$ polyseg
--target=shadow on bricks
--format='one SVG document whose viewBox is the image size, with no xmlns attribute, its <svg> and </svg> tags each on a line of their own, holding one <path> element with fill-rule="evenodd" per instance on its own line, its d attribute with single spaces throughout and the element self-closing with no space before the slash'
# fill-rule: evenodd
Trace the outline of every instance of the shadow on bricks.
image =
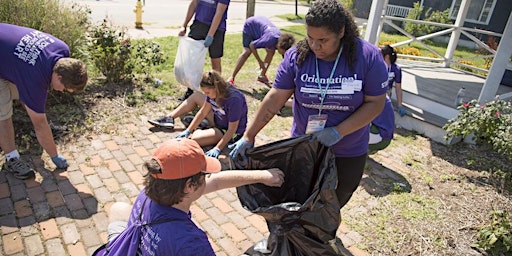
<svg viewBox="0 0 512 256">
<path fill-rule="evenodd" d="M 398 193 L 410 192 L 412 188 L 411 184 L 407 180 L 404 176 L 386 167 L 381 164 L 370 158 L 367 158 L 366 165 L 363 177 L 360 184 L 370 195 L 377 197 L 382 197 L 387 195 L 393 192 Z"/>
<path fill-rule="evenodd" d="M 84 192 L 83 189 L 77 189 L 70 181 L 68 175 L 68 169 L 56 169 L 52 171 L 45 168 L 43 160 L 38 157 L 32 157 L 30 163 L 36 172 L 35 178 L 24 180 L 17 179 L 11 174 L 4 172 L 0 172 L 0 227 L 12 227 L 16 228 L 28 226 L 54 218 L 59 222 L 66 222 L 72 219 L 87 219 L 97 212 L 98 202 L 91 193 Z"/>
</svg>

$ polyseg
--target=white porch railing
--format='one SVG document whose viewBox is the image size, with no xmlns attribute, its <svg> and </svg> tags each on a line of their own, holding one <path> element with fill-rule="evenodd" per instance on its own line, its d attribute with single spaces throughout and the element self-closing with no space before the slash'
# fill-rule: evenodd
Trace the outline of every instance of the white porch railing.
<svg viewBox="0 0 512 256">
<path fill-rule="evenodd" d="M 403 18 L 407 17 L 409 12 L 412 8 L 402 6 L 394 5 L 387 5 L 386 11 L 386 15 L 388 16 L 403 17 Z"/>
</svg>

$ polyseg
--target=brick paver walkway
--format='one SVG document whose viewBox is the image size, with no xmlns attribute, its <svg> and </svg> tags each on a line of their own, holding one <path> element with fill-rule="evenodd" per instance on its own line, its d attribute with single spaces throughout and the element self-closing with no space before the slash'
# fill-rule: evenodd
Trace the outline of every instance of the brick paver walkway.
<svg viewBox="0 0 512 256">
<path fill-rule="evenodd" d="M 35 180 L 21 181 L 4 172 L 0 173 L 0 229 L 2 237 L 0 244 L 0 255 L 71 255 L 75 256 L 90 255 L 100 245 L 106 242 L 106 230 L 108 222 L 108 208 L 116 201 L 133 202 L 142 187 L 143 178 L 142 163 L 162 141 L 172 137 L 172 134 L 161 131 L 151 131 L 149 125 L 140 119 L 120 127 L 122 136 L 101 135 L 81 138 L 60 150 L 67 158 L 70 165 L 67 171 L 52 170 L 53 165 L 48 159 L 32 156 L 31 160 L 37 172 Z M 200 199 L 192 206 L 193 220 L 207 232 L 214 249 L 218 255 L 240 255 L 248 248 L 268 234 L 265 220 L 261 217 L 251 213 L 241 207 L 234 188 L 206 195 Z M 366 253 L 352 246 L 362 238 L 342 224 L 337 234 L 354 255 L 366 255 Z"/>
</svg>

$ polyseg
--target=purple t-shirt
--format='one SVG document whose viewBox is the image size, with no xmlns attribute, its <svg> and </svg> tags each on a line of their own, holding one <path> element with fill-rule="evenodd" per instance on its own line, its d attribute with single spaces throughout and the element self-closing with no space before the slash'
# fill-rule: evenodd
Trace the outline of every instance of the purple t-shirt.
<svg viewBox="0 0 512 256">
<path fill-rule="evenodd" d="M 354 67 L 354 72 L 350 71 L 347 60 L 343 54 L 341 55 L 325 97 L 322 113 L 328 115 L 325 127 L 330 127 L 338 125 L 352 114 L 363 104 L 365 95 L 372 96 L 378 96 L 387 92 L 387 73 L 386 66 L 379 49 L 358 37 Z M 274 87 L 280 89 L 294 89 L 293 116 L 291 135 L 296 136 L 305 134 L 308 118 L 312 115 L 318 115 L 320 104 L 320 92 L 317 81 L 315 55 L 310 53 L 300 67 L 296 65 L 297 51 L 295 46 L 288 50 L 278 68 L 275 80 Z M 336 144 L 331 147 L 337 157 L 351 157 L 363 155 L 368 152 L 369 126 L 364 127 L 346 136 Z M 328 61 L 318 60 L 319 78 L 323 91 L 325 88 L 335 61 Z"/>
<path fill-rule="evenodd" d="M 143 190 L 136 199 L 126 229 L 116 237 L 112 241 L 108 246 L 109 250 L 108 254 L 103 250 L 98 255 L 137 255 L 137 251 L 141 252 L 143 256 L 163 255 L 172 256 L 210 256 L 215 254 L 209 242 L 205 232 L 198 228 L 192 220 L 190 215 L 176 208 L 157 204 L 147 197 Z M 156 224 L 141 226 L 141 223 L 148 223 L 161 221 L 172 220 Z M 142 206 L 142 222 L 138 220 Z"/>
<path fill-rule="evenodd" d="M 247 123 L 247 117 L 248 109 L 245 97 L 236 87 L 230 86 L 228 89 L 228 93 L 224 102 L 219 106 L 215 101 L 215 100 L 208 97 L 205 98 L 212 106 L 214 114 L 215 127 L 226 130 L 228 129 L 229 122 L 239 121 L 237 129 L 235 134 L 243 134 L 245 131 Z"/>
<path fill-rule="evenodd" d="M 388 87 L 390 91 L 393 87 L 394 83 L 401 83 L 402 77 L 402 72 L 400 66 L 399 66 L 396 64 L 391 64 L 391 66 L 388 70 Z"/>
<path fill-rule="evenodd" d="M 392 103 L 389 97 L 386 97 L 386 100 L 385 105 L 383 110 L 372 122 L 372 124 L 379 128 L 379 132 L 381 137 L 384 139 L 392 139 L 394 134 L 395 122 L 394 110 L 393 109 Z"/>
<path fill-rule="evenodd" d="M 8 24 L 0 23 L 0 78 L 7 80 L 16 85 L 20 99 L 24 104 L 32 110 L 38 113 L 44 113 L 48 91 L 55 63 L 61 58 L 70 56 L 69 47 L 61 40 L 53 36 L 34 29 Z"/>
<path fill-rule="evenodd" d="M 229 6 L 230 0 L 198 0 L 195 12 L 195 19 L 201 22 L 206 24 L 211 25 L 216 12 L 217 4 L 224 4 Z M 226 8 L 219 25 L 217 29 L 221 31 L 226 31 L 226 24 L 228 8 Z"/>
<path fill-rule="evenodd" d="M 274 50 L 276 47 L 277 42 L 281 34 L 280 30 L 265 16 L 255 16 L 248 18 L 244 24 L 243 33 L 249 35 L 249 37 L 253 39 L 252 43 L 256 49 L 263 48 Z"/>
</svg>

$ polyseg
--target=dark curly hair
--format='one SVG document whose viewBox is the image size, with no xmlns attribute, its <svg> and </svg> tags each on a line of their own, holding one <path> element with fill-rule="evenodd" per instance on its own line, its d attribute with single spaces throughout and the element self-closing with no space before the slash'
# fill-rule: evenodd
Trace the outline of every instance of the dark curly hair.
<svg viewBox="0 0 512 256">
<path fill-rule="evenodd" d="M 278 46 L 285 51 L 292 47 L 295 42 L 295 39 L 293 35 L 289 33 L 285 33 L 281 34 L 278 40 Z"/>
<path fill-rule="evenodd" d="M 342 54 L 347 58 L 350 69 L 353 71 L 356 59 L 357 39 L 359 35 L 359 31 L 352 14 L 346 9 L 336 0 L 317 0 L 311 7 L 305 17 L 306 25 L 308 26 L 325 28 L 334 33 L 339 33 L 342 28 L 345 29 L 343 38 L 340 40 L 343 45 L 343 50 Z M 311 50 L 305 38 L 297 43 L 297 49 L 298 55 L 297 64 L 300 65 L 304 62 Z"/>
<path fill-rule="evenodd" d="M 145 194 L 152 200 L 160 205 L 171 206 L 181 202 L 186 194 L 184 193 L 184 189 L 188 180 L 190 179 L 193 186 L 199 188 L 206 181 L 202 178 L 205 174 L 201 172 L 192 176 L 180 179 L 173 180 L 157 179 L 150 174 L 155 173 L 162 173 L 161 167 L 158 162 L 154 159 L 150 159 L 145 162 L 143 166 L 148 172 L 145 176 L 145 179 L 143 184 L 145 187 Z"/>
</svg>

